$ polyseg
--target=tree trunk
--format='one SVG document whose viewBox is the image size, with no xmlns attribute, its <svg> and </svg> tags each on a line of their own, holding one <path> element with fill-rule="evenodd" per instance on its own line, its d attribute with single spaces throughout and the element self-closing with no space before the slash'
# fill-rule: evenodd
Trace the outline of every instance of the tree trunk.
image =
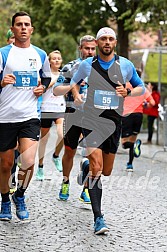
<svg viewBox="0 0 167 252">
<path fill-rule="evenodd" d="M 118 33 L 117 38 L 118 42 L 117 47 L 117 51 L 118 55 L 122 56 L 126 58 L 129 58 L 129 31 L 124 30 L 124 20 L 119 20 L 117 21 Z"/>
</svg>

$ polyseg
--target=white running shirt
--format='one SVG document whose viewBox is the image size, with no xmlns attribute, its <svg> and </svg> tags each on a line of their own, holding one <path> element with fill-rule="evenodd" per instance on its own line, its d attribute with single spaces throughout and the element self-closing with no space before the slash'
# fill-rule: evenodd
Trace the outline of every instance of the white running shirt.
<svg viewBox="0 0 167 252">
<path fill-rule="evenodd" d="M 53 86 L 49 88 L 48 88 L 44 94 L 42 95 L 42 99 L 41 112 L 54 112 L 63 113 L 65 112 L 66 104 L 65 99 L 63 95 L 57 96 L 56 97 L 53 93 Z M 51 75 L 52 81 L 55 81 L 55 84 L 59 75 L 55 76 L 52 72 Z"/>
<path fill-rule="evenodd" d="M 37 84 L 39 77 L 51 77 L 50 65 L 48 59 L 47 54 L 41 49 L 35 46 L 31 45 L 27 48 L 19 48 L 12 44 L 0 48 L 0 80 L 2 80 L 6 74 L 13 74 L 16 76 L 18 73 L 18 77 L 15 84 L 23 87 L 17 87 L 11 84 L 6 85 L 2 90 L 0 94 L 0 123 L 19 122 L 26 121 L 33 118 L 38 118 L 37 107 L 37 97 L 33 94 L 33 89 Z"/>
</svg>

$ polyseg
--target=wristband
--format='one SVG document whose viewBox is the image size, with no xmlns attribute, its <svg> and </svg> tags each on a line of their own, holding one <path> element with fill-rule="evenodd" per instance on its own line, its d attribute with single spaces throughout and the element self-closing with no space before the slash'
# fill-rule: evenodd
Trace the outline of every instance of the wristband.
<svg viewBox="0 0 167 252">
<path fill-rule="evenodd" d="M 127 89 L 127 96 L 130 96 L 131 94 L 131 89 L 127 88 L 126 91 Z"/>
<path fill-rule="evenodd" d="M 46 86 L 44 85 L 41 86 L 44 88 L 44 92 L 46 92 Z"/>
</svg>

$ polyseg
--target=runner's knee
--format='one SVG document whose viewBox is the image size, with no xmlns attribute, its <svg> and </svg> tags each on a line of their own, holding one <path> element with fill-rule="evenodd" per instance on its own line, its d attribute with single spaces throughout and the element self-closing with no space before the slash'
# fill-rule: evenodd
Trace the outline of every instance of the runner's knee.
<svg viewBox="0 0 167 252">
<path fill-rule="evenodd" d="M 122 144 L 122 147 L 125 149 L 132 148 L 134 145 L 134 143 L 130 142 L 126 142 Z"/>
</svg>

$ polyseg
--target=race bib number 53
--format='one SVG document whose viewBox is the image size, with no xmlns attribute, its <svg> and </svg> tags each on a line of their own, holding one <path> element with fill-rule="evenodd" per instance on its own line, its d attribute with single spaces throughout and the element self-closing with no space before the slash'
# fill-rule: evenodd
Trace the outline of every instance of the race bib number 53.
<svg viewBox="0 0 167 252">
<path fill-rule="evenodd" d="M 21 88 L 31 88 L 37 86 L 38 82 L 37 71 L 14 71 L 13 74 L 14 74 L 16 78 L 16 82 L 13 86 Z"/>
</svg>

